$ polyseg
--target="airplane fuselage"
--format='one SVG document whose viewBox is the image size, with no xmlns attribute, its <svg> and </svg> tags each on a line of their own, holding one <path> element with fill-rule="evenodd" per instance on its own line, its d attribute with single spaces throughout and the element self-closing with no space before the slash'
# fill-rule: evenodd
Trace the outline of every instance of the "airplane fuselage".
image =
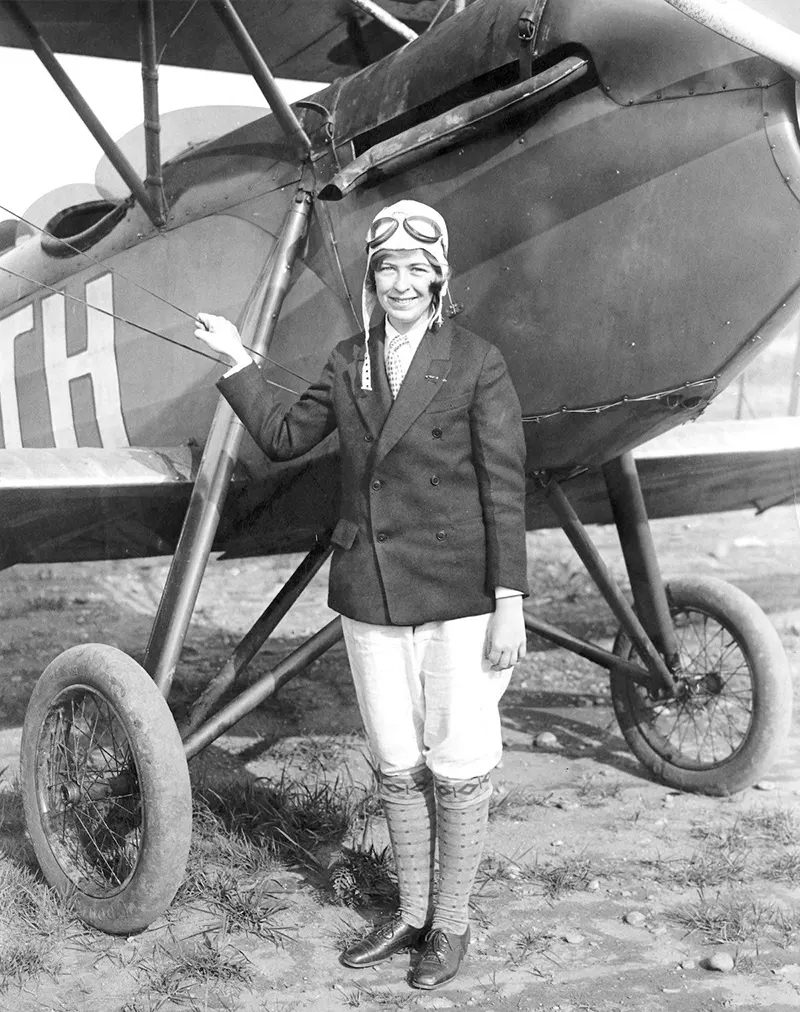
<svg viewBox="0 0 800 1012">
<path fill-rule="evenodd" d="M 272 345 L 269 375 L 297 391 L 315 377 L 334 343 L 358 331 L 365 229 L 379 208 L 408 193 L 439 208 L 450 225 L 454 300 L 464 306 L 458 322 L 497 343 L 506 358 L 522 402 L 530 470 L 571 471 L 598 464 L 697 414 L 757 351 L 800 280 L 800 157 L 794 83 L 782 69 L 708 33 L 658 0 L 550 0 L 539 24 L 533 73 L 573 56 L 586 56 L 588 74 L 524 115 L 515 115 L 427 157 L 424 152 L 334 201 L 317 200 L 311 231 Z M 8 268 L 194 348 L 191 320 L 143 292 L 133 281 L 163 295 L 190 314 L 203 309 L 236 318 L 269 252 L 302 171 L 270 115 L 182 155 L 164 168 L 169 224 L 157 231 L 136 205 L 89 249 L 94 262 L 78 254 L 55 257 L 35 238 L 0 257 Z M 0 271 L 0 413 L 5 447 L 203 444 L 215 403 L 213 381 L 222 370 L 205 359 Z M 368 69 L 323 89 L 301 115 L 314 144 L 313 171 L 302 178 L 317 191 L 376 144 L 519 81 L 518 3 L 479 2 Z M 264 476 L 266 467 L 250 447 L 244 458 L 252 476 Z"/>
</svg>

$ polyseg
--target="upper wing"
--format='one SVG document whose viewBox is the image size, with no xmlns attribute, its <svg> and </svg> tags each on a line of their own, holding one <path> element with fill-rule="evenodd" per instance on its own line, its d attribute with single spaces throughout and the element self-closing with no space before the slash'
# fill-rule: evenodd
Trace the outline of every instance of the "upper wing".
<svg viewBox="0 0 800 1012">
<path fill-rule="evenodd" d="M 236 10 L 273 73 L 281 77 L 326 82 L 354 72 L 399 47 L 404 39 L 361 13 L 345 0 L 284 0 L 270 3 L 263 0 L 236 0 Z M 58 2 L 25 2 L 24 11 L 54 52 L 131 60 L 139 60 L 137 1 L 81 0 Z M 157 45 L 163 52 L 160 63 L 224 71 L 247 72 L 244 63 L 209 4 L 177 0 L 155 3 Z M 440 5 L 436 0 L 385 0 L 380 6 L 418 32 L 423 31 Z M 4 9 L 0 8 L 0 45 L 27 49 L 30 45 Z"/>
</svg>

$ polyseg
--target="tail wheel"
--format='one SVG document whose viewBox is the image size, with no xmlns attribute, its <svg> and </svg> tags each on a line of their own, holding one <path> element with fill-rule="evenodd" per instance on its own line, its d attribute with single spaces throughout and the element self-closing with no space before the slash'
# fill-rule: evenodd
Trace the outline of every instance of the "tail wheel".
<svg viewBox="0 0 800 1012">
<path fill-rule="evenodd" d="M 648 690 L 620 674 L 611 673 L 611 696 L 619 725 L 632 752 L 653 774 L 672 787 L 716 795 L 730 794 L 756 783 L 776 760 L 788 733 L 791 715 L 791 683 L 788 660 L 776 631 L 760 608 L 745 593 L 719 579 L 698 577 L 673 580 L 666 586 L 679 649 L 680 685 L 675 699 L 654 699 Z M 613 650 L 618 656 L 635 659 L 634 650 L 626 634 L 619 632 Z"/>
<path fill-rule="evenodd" d="M 53 888 L 74 900 L 80 917 L 87 923 L 109 933 L 130 934 L 144 929 L 168 907 L 183 877 L 191 836 L 191 797 L 187 764 L 180 737 L 164 698 L 147 673 L 126 654 L 110 646 L 89 643 L 66 650 L 50 664 L 39 679 L 27 709 L 21 744 L 21 773 L 24 809 L 29 833 L 44 876 Z"/>
</svg>

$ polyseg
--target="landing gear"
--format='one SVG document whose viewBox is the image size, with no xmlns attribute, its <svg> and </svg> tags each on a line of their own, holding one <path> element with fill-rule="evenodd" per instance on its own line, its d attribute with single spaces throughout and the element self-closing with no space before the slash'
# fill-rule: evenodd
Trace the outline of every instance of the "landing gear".
<svg viewBox="0 0 800 1012">
<path fill-rule="evenodd" d="M 740 590 L 718 579 L 697 577 L 670 581 L 667 593 L 678 649 L 677 683 L 674 696 L 661 698 L 612 669 L 610 679 L 611 695 L 618 723 L 633 754 L 664 783 L 680 789 L 722 795 L 742 790 L 757 781 L 772 766 L 788 732 L 791 714 L 790 678 L 786 656 L 775 629 L 758 606 Z M 635 654 L 630 638 L 621 631 L 614 645 L 614 653 L 630 661 Z"/>
<path fill-rule="evenodd" d="M 129 934 L 145 929 L 171 902 L 183 878 L 191 836 L 191 797 L 187 762 L 180 737 L 165 699 L 147 673 L 129 656 L 110 646 L 91 644 L 73 647 L 55 658 L 39 679 L 26 712 L 21 748 L 21 780 L 27 827 L 44 876 L 58 892 L 73 899 L 79 916 L 87 923 L 109 933 Z"/>
<path fill-rule="evenodd" d="M 791 720 L 791 680 L 787 658 L 776 631 L 760 608 L 745 593 L 719 579 L 699 577 L 672 580 L 666 588 L 662 580 L 633 457 L 629 453 L 604 465 L 603 471 L 631 586 L 633 609 L 619 589 L 557 481 L 550 479 L 541 482 L 549 502 L 568 537 L 621 626 L 611 653 L 551 626 L 532 615 L 525 616 L 527 629 L 608 669 L 612 699 L 619 726 L 632 752 L 646 768 L 670 787 L 724 796 L 751 786 L 765 774 L 783 749 Z"/>
</svg>

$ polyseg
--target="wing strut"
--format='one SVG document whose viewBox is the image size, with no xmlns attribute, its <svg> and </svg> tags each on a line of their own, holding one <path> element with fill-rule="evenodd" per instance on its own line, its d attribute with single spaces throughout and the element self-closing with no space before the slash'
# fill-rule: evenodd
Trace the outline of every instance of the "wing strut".
<svg viewBox="0 0 800 1012">
<path fill-rule="evenodd" d="M 151 201 L 162 223 L 166 220 L 167 207 L 163 187 L 163 178 L 161 166 L 159 100 L 158 99 L 158 67 L 155 25 L 154 0 L 140 0 L 139 9 L 140 43 L 141 67 L 143 86 L 144 120 L 146 167 L 145 185 Z"/>
<path fill-rule="evenodd" d="M 165 583 L 142 665 L 152 676 L 164 695 L 168 696 L 181 650 L 216 532 L 244 431 L 242 424 L 221 396 L 208 436 L 174 557 Z M 259 356 L 268 350 L 284 298 L 290 286 L 291 272 L 307 228 L 312 202 L 311 194 L 301 186 L 296 191 L 274 249 L 257 279 L 244 310 L 240 325 L 243 342 Z"/>
<path fill-rule="evenodd" d="M 312 144 L 291 107 L 277 85 L 269 68 L 230 0 L 211 0 L 211 4 L 225 27 L 265 98 L 276 119 L 289 139 L 299 144 L 305 156 L 311 152 Z"/>
<path fill-rule="evenodd" d="M 53 52 L 36 27 L 24 12 L 20 3 L 10 0 L 2 0 L 2 5 L 29 40 L 33 50 L 67 99 L 80 117 L 155 226 L 160 228 L 164 223 L 164 214 L 162 209 L 152 201 L 148 192 L 134 168 L 108 133 L 56 58 Z"/>
<path fill-rule="evenodd" d="M 407 41 L 414 41 L 419 35 L 398 19 L 394 17 L 373 0 L 350 0 L 351 4 L 369 15 L 400 36 Z"/>
</svg>

